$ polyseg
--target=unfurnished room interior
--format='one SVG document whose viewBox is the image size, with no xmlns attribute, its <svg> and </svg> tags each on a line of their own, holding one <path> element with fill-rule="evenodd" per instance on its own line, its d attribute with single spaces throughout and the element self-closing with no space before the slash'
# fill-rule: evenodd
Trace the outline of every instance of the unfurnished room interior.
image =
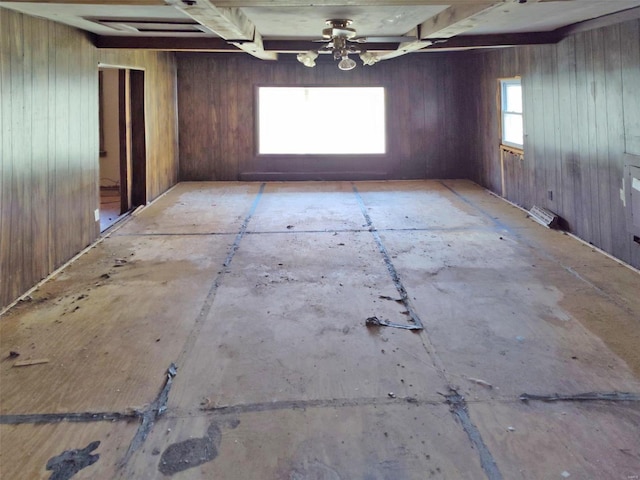
<svg viewBox="0 0 640 480">
<path fill-rule="evenodd" d="M 640 0 L 354 0 L 349 2 L 286 0 L 0 0 L 0 479 L 149 479 L 300 480 L 537 479 L 639 480 L 640 471 Z"/>
</svg>

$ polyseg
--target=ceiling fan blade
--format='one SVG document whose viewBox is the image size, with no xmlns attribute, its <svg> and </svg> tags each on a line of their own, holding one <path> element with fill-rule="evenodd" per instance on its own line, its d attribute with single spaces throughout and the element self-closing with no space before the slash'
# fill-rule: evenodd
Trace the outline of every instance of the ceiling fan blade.
<svg viewBox="0 0 640 480">
<path fill-rule="evenodd" d="M 356 43 L 399 43 L 415 41 L 417 40 L 417 37 L 405 36 L 369 36 L 365 37 L 359 37 L 348 40 Z"/>
</svg>

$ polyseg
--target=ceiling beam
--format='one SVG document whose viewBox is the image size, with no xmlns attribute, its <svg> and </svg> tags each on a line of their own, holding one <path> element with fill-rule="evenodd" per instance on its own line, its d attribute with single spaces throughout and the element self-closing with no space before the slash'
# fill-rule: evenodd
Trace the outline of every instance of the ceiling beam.
<svg viewBox="0 0 640 480">
<path fill-rule="evenodd" d="M 432 45 L 435 38 L 441 39 L 453 37 L 471 29 L 478 25 L 487 14 L 498 7 L 502 6 L 502 3 L 489 3 L 482 3 L 484 4 L 450 6 L 438 14 L 424 22 L 417 27 L 417 40 L 410 42 L 401 43 L 398 47 L 396 51 L 376 55 L 377 60 L 384 60 L 393 58 L 423 49 Z"/>
<path fill-rule="evenodd" d="M 229 42 L 238 48 L 254 56 L 263 60 L 278 60 L 277 52 L 267 52 L 264 48 L 262 36 L 260 34 L 257 30 L 254 30 L 254 37 L 252 41 Z"/>
<path fill-rule="evenodd" d="M 99 48 L 139 49 L 152 50 L 179 51 L 225 52 L 237 52 L 241 51 L 235 46 L 220 38 L 202 37 L 166 37 L 120 36 L 95 36 L 94 45 Z M 561 41 L 563 36 L 560 30 L 549 32 L 520 33 L 510 34 L 466 35 L 449 38 L 444 41 L 438 41 L 421 51 L 426 52 L 444 50 L 456 50 L 470 48 L 491 48 L 522 45 L 551 44 Z M 318 43 L 302 40 L 264 40 L 264 51 L 293 54 L 318 49 Z M 368 43 L 363 45 L 370 53 L 396 52 L 398 43 Z"/>
<path fill-rule="evenodd" d="M 559 32 L 555 31 L 547 32 L 512 33 L 504 34 L 469 35 L 465 35 L 453 37 L 441 42 L 436 42 L 424 51 L 455 49 L 508 47 L 512 46 L 525 45 L 556 44 L 564 38 Z"/>
<path fill-rule="evenodd" d="M 503 6 L 503 4 L 494 2 L 474 5 L 467 5 L 451 6 L 422 23 L 419 28 L 420 39 L 437 38 L 449 38 L 458 35 L 474 28 L 481 22 L 482 18 L 495 9 Z"/>
<path fill-rule="evenodd" d="M 263 49 L 261 35 L 248 17 L 238 8 L 219 7 L 208 0 L 169 0 L 172 5 L 199 23 L 225 40 L 233 44 L 243 51 L 263 60 L 277 60 L 277 53 L 267 52 Z"/>
<path fill-rule="evenodd" d="M 212 4 L 209 0 L 185 1 L 177 0 L 169 3 L 214 33 L 226 40 L 252 40 L 255 28 L 252 23 L 241 10 L 234 8 L 220 8 Z"/>
<path fill-rule="evenodd" d="M 432 45 L 434 43 L 429 40 L 418 40 L 410 42 L 404 42 L 398 45 L 397 49 L 393 51 L 386 53 L 381 53 L 375 54 L 377 61 L 390 59 L 394 58 L 413 52 L 417 51 Z"/>
</svg>

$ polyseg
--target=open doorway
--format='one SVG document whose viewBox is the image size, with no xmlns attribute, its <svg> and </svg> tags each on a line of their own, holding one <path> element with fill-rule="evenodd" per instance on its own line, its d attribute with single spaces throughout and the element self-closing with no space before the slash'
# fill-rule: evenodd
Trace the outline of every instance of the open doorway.
<svg viewBox="0 0 640 480">
<path fill-rule="evenodd" d="M 99 67 L 100 129 L 100 230 L 104 231 L 137 206 L 146 204 L 146 146 L 144 100 L 144 71 L 119 68 Z"/>
</svg>

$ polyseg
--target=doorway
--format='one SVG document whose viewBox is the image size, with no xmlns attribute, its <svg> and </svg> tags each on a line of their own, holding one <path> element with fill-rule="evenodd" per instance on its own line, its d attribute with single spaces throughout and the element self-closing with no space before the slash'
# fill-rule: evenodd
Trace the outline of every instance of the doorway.
<svg viewBox="0 0 640 480">
<path fill-rule="evenodd" d="M 144 100 L 144 71 L 122 68 L 115 68 L 100 66 L 99 73 L 100 128 L 100 231 L 103 232 L 136 207 L 146 204 L 146 146 Z"/>
</svg>

